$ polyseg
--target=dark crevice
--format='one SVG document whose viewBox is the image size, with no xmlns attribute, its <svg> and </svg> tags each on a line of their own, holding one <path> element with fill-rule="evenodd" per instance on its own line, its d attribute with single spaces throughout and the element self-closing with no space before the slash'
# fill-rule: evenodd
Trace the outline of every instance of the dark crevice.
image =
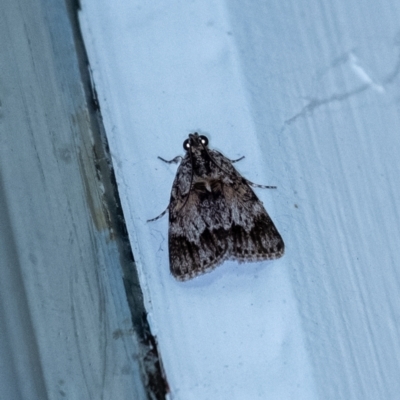
<svg viewBox="0 0 400 400">
<path fill-rule="evenodd" d="M 133 327 L 136 336 L 139 340 L 141 345 L 141 357 L 140 361 L 142 372 L 142 378 L 147 388 L 148 398 L 152 400 L 163 400 L 169 391 L 158 349 L 156 338 L 151 333 L 144 304 L 142 291 L 140 286 L 134 258 L 130 244 L 123 211 L 121 205 L 107 139 L 105 133 L 102 119 L 100 106 L 90 72 L 90 66 L 79 25 L 78 16 L 80 9 L 80 0 L 66 0 L 66 4 L 69 18 L 73 32 L 76 50 L 82 82 L 85 92 L 94 143 L 93 154 L 97 175 L 104 187 L 103 200 L 104 214 L 108 216 L 107 220 L 109 225 L 110 235 L 116 242 L 119 249 L 120 261 L 124 274 L 123 279 L 128 303 L 130 308 Z"/>
</svg>

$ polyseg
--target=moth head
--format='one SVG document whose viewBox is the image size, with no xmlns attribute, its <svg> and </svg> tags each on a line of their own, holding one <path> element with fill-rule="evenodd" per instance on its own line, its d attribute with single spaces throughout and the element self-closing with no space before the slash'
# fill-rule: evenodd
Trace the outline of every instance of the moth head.
<svg viewBox="0 0 400 400">
<path fill-rule="evenodd" d="M 183 148 L 187 151 L 192 147 L 206 147 L 208 144 L 208 139 L 206 136 L 200 135 L 196 132 L 192 134 L 189 134 L 189 138 L 184 141 L 183 144 Z"/>
</svg>

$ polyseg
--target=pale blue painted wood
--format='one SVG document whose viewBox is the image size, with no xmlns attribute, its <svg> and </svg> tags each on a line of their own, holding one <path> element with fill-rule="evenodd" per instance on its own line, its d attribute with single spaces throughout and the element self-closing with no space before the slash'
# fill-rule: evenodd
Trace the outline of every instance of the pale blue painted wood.
<svg viewBox="0 0 400 400">
<path fill-rule="evenodd" d="M 69 14 L 63 1 L 33 1 L 18 0 L 2 2 L 0 19 L 0 164 L 0 398 L 17 400 L 44 399 L 146 399 L 147 395 L 139 361 L 142 357 L 142 349 L 133 328 L 123 283 L 122 256 L 110 224 L 104 190 L 109 190 L 96 171 L 94 148 L 98 139 L 84 92 Z"/>
</svg>

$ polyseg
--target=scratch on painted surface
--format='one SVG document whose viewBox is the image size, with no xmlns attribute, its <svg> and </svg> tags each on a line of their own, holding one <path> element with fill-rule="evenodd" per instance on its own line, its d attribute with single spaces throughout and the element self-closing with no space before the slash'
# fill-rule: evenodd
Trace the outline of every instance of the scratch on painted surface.
<svg viewBox="0 0 400 400">
<path fill-rule="evenodd" d="M 292 124 L 300 118 L 313 114 L 314 111 L 325 105 L 335 102 L 340 102 L 359 94 L 369 89 L 372 89 L 380 93 L 385 93 L 385 86 L 391 85 L 400 73 L 400 40 L 395 40 L 395 45 L 398 50 L 397 60 L 391 72 L 386 75 L 382 80 L 380 84 L 373 80 L 362 66 L 359 60 L 352 51 L 349 52 L 335 59 L 331 64 L 329 68 L 334 68 L 347 63 L 352 70 L 363 83 L 354 89 L 340 93 L 336 93 L 324 98 L 310 98 L 308 102 L 298 113 L 286 120 L 284 122 L 280 132 L 284 131 L 286 127 Z"/>
</svg>

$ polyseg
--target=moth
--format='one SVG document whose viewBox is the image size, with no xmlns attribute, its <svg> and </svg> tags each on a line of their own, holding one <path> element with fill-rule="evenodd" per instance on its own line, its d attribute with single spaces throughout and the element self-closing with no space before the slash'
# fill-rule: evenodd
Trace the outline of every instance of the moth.
<svg viewBox="0 0 400 400">
<path fill-rule="evenodd" d="M 212 270 L 226 260 L 235 260 L 239 262 L 252 262 L 280 258 L 284 253 L 284 243 L 282 238 L 261 202 L 250 187 L 257 187 L 275 189 L 275 186 L 265 186 L 255 184 L 245 179 L 232 165 L 245 157 L 232 161 L 219 152 L 208 148 L 208 138 L 195 132 L 189 135 L 183 144 L 186 153 L 184 157 L 178 156 L 169 161 L 159 157 L 162 161 L 169 163 L 180 163 L 173 183 L 169 205 L 165 211 L 148 222 L 157 220 L 169 211 L 169 249 L 170 269 L 173 276 L 182 282 Z"/>
</svg>

